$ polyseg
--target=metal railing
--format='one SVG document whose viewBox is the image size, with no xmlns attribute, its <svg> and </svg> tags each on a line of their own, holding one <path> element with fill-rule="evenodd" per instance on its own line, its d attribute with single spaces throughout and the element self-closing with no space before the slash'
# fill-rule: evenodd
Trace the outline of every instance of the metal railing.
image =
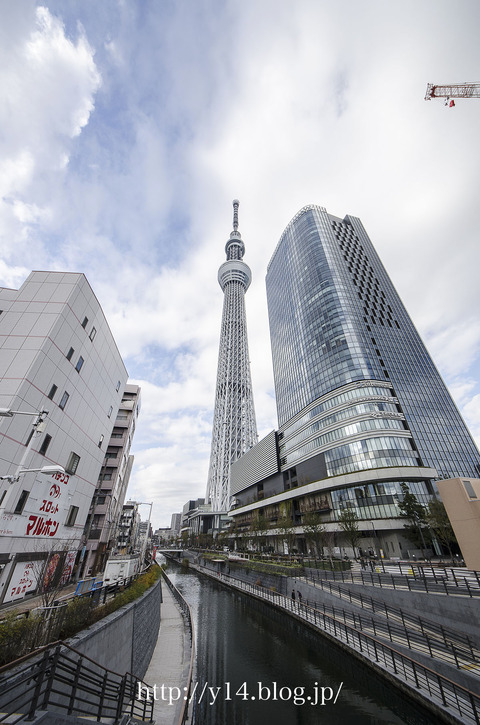
<svg viewBox="0 0 480 725">
<path fill-rule="evenodd" d="M 306 578 L 308 582 L 335 597 L 346 600 L 353 605 L 359 606 L 385 618 L 395 623 L 401 622 L 405 628 L 409 627 L 421 633 L 429 647 L 429 638 L 442 643 L 444 647 L 451 650 L 457 667 L 462 668 L 457 659 L 468 657 L 475 663 L 480 663 L 480 651 L 475 647 L 467 634 L 410 613 L 357 591 L 353 591 L 327 579 L 319 578 L 310 578 L 307 574 Z"/>
<path fill-rule="evenodd" d="M 343 572 L 322 570 L 318 569 L 310 570 L 308 577 L 312 579 L 325 579 L 360 584 L 364 586 L 377 586 L 394 589 L 426 592 L 432 594 L 437 594 L 473 597 L 480 597 L 480 578 L 478 572 L 470 572 L 471 576 L 454 574 L 456 570 L 445 570 L 444 574 L 431 567 L 410 567 L 410 573 L 403 573 L 385 570 L 377 573 L 365 571 L 355 571 Z"/>
<path fill-rule="evenodd" d="M 339 621 L 333 615 L 310 606 L 303 602 L 294 601 L 289 597 L 266 589 L 260 585 L 250 583 L 218 572 L 214 578 L 235 588 L 253 595 L 295 615 L 344 643 L 367 660 L 373 662 L 416 690 L 426 703 L 433 702 L 455 716 L 462 724 L 473 723 L 480 725 L 480 697 L 475 693 L 421 664 L 371 635 L 358 629 L 345 621 Z M 192 564 L 193 568 L 202 572 L 202 568 Z M 210 576 L 213 572 L 206 570 Z"/>
<path fill-rule="evenodd" d="M 465 649 L 455 646 L 446 636 L 443 638 L 431 636 L 424 631 L 418 630 L 412 632 L 406 625 L 401 622 L 391 623 L 388 619 L 384 621 L 378 621 L 372 616 L 361 614 L 321 603 L 313 602 L 303 598 L 302 603 L 313 609 L 330 615 L 337 620 L 351 625 L 357 630 L 370 632 L 376 637 L 386 639 L 392 643 L 399 644 L 435 659 L 444 661 L 460 670 L 468 670 L 470 674 L 480 676 L 480 662 L 477 651 Z"/>
<path fill-rule="evenodd" d="M 98 721 L 107 717 L 118 724 L 125 715 L 140 720 L 153 722 L 153 702 L 137 698 L 138 692 L 147 685 L 130 673 L 120 675 L 100 665 L 87 656 L 63 642 L 57 642 L 0 668 L 0 721 L 13 725 L 24 719 L 33 719 L 38 711 L 62 712 L 68 715 L 90 716 Z"/>
<path fill-rule="evenodd" d="M 162 569 L 163 580 L 164 580 L 179 606 L 186 620 L 190 635 L 191 651 L 188 675 L 187 676 L 187 682 L 184 688 L 185 695 L 184 695 L 180 712 L 176 725 L 184 725 L 188 717 L 188 707 L 190 699 L 192 681 L 195 659 L 195 640 L 194 625 L 190 607 L 182 595 L 171 581 L 165 571 Z M 195 706 L 195 702 L 192 704 Z"/>
</svg>

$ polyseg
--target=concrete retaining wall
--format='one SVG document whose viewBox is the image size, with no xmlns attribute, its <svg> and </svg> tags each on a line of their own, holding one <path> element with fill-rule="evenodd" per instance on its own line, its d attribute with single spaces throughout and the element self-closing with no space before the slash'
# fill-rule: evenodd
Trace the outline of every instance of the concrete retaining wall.
<svg viewBox="0 0 480 725">
<path fill-rule="evenodd" d="M 366 586 L 359 584 L 336 582 L 341 587 L 385 603 L 388 606 L 419 615 L 440 625 L 458 630 L 469 635 L 474 643 L 480 647 L 480 622 L 478 614 L 480 607 L 480 599 L 466 596 L 439 595 L 428 593 L 393 589 L 377 586 Z M 345 607 L 345 601 L 337 598 L 337 602 L 342 602 L 341 606 Z M 322 600 L 326 593 L 320 597 Z"/>
<path fill-rule="evenodd" d="M 160 622 L 160 607 L 162 599 L 160 578 L 141 598 L 125 606 L 86 629 L 67 641 L 68 644 L 110 670 L 123 674 L 128 671 L 140 679 L 144 677 L 157 641 Z"/>
<path fill-rule="evenodd" d="M 338 581 L 334 582 L 341 587 L 385 603 L 388 606 L 418 614 L 440 625 L 458 630 L 469 635 L 473 643 L 480 647 L 480 625 L 479 612 L 480 598 L 471 598 L 464 596 L 438 595 L 421 592 L 389 589 L 378 586 L 367 586 Z M 347 600 L 328 595 L 327 591 L 309 585 L 302 582 L 298 582 L 296 578 L 258 572 L 241 566 L 236 566 L 228 562 L 224 565 L 202 559 L 200 563 L 207 568 L 224 573 L 254 584 L 258 583 L 267 588 L 275 587 L 276 591 L 289 596 L 293 588 L 301 591 L 304 598 L 320 602 L 324 601 L 339 608 L 348 609 Z"/>
<path fill-rule="evenodd" d="M 228 561 L 222 562 L 206 559 L 200 556 L 196 558 L 201 566 L 212 572 L 219 572 L 228 576 L 229 575 L 246 582 L 258 584 L 267 588 L 272 588 L 280 594 L 286 594 L 288 585 L 288 577 L 269 573 L 259 572 L 248 567 L 248 564 L 237 564 Z M 195 563 L 195 557 L 191 560 Z"/>
</svg>

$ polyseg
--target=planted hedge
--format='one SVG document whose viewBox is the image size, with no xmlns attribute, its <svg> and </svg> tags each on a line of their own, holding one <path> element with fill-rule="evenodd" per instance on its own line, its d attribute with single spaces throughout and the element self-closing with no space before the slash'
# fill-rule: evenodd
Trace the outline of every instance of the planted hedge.
<svg viewBox="0 0 480 725">
<path fill-rule="evenodd" d="M 119 609 L 141 597 L 160 577 L 160 566 L 153 565 L 148 570 L 112 599 L 99 606 L 94 606 L 94 599 L 88 596 L 76 597 L 69 601 L 68 605 L 54 610 L 48 621 L 42 613 L 31 614 L 27 617 L 18 617 L 17 613 L 13 612 L 0 621 L 0 666 L 8 663 L 30 652 L 39 647 L 60 639 L 67 639 Z"/>
</svg>

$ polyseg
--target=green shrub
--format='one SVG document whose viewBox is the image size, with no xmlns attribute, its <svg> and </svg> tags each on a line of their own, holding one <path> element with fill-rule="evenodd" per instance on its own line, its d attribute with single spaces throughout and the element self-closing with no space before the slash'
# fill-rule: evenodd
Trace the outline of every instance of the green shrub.
<svg viewBox="0 0 480 725">
<path fill-rule="evenodd" d="M 151 566 L 148 571 L 141 575 L 129 586 L 103 605 L 93 608 L 91 597 L 76 597 L 71 600 L 66 608 L 60 629 L 56 627 L 49 630 L 49 626 L 40 615 L 32 615 L 27 618 L 17 618 L 17 613 L 13 612 L 0 621 L 0 666 L 14 660 L 51 641 L 69 638 L 125 605 L 134 601 L 140 597 L 157 581 L 161 574 L 160 566 Z M 51 638 L 47 641 L 43 641 L 48 633 Z"/>
<path fill-rule="evenodd" d="M 0 623 L 0 665 L 5 664 L 22 656 L 30 651 L 35 645 L 35 641 L 37 638 L 40 624 L 39 617 L 17 618 L 17 612 L 13 612 L 5 617 Z"/>
<path fill-rule="evenodd" d="M 65 639 L 74 635 L 78 632 L 87 627 L 92 623 L 92 600 L 87 597 L 77 597 L 68 604 L 66 613 L 63 625 L 59 635 L 60 639 Z"/>
</svg>

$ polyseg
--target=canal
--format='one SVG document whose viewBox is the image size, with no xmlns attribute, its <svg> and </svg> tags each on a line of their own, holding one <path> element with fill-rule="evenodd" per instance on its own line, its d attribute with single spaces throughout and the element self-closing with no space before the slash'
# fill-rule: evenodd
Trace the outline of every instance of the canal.
<svg viewBox="0 0 480 725">
<path fill-rule="evenodd" d="M 357 660 L 283 613 L 197 573 L 169 564 L 167 574 L 191 607 L 196 633 L 195 716 L 194 725 L 311 725 L 320 723 L 330 725 L 433 725 L 438 721 L 385 682 Z"/>
</svg>

